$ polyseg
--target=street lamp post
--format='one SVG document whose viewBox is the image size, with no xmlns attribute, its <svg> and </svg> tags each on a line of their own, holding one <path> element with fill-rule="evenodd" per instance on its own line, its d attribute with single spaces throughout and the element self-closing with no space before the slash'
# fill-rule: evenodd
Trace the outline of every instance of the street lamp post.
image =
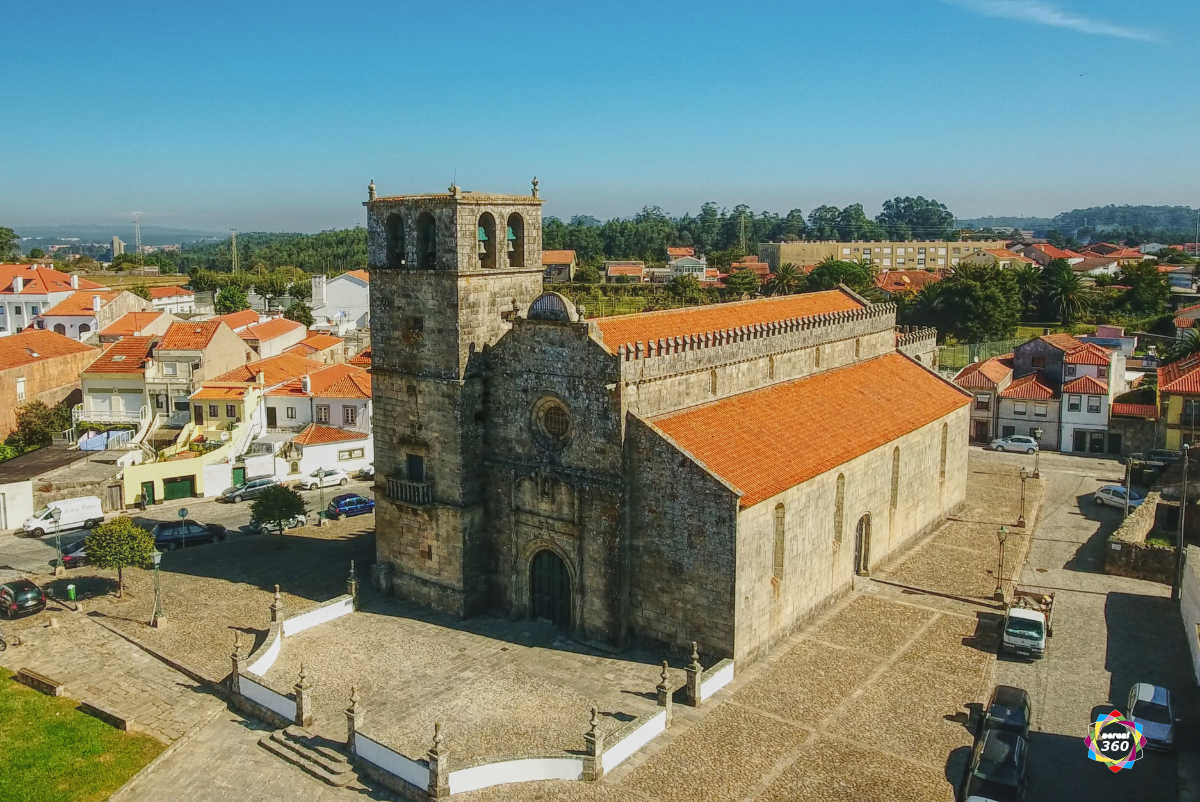
<svg viewBox="0 0 1200 802">
<path fill-rule="evenodd" d="M 1041 439 L 1044 433 L 1043 429 L 1039 428 L 1034 428 L 1031 433 L 1034 438 L 1038 443 L 1038 447 L 1035 451 L 1035 463 L 1033 475 L 1033 478 L 1040 478 L 1040 445 Z"/>
<path fill-rule="evenodd" d="M 1023 467 L 1020 470 L 1021 489 L 1020 500 L 1020 513 L 1016 525 L 1023 528 L 1026 526 L 1025 515 L 1025 482 L 1031 475 Z"/>
<path fill-rule="evenodd" d="M 152 554 L 152 558 L 154 573 L 154 608 L 150 625 L 157 628 L 165 619 L 162 609 L 161 599 L 160 576 L 159 570 L 162 557 L 162 553 L 156 549 Z"/>
<path fill-rule="evenodd" d="M 996 573 L 996 586 L 994 592 L 994 598 L 999 601 L 1004 600 L 1004 592 L 1002 582 L 1004 559 L 1004 548 L 1008 533 L 1007 526 L 1000 526 L 997 532 L 998 546 L 998 563 Z"/>
<path fill-rule="evenodd" d="M 1189 465 L 1190 444 L 1182 443 L 1183 464 L 1179 518 L 1176 547 L 1176 565 L 1175 578 L 1172 584 L 1172 600 L 1179 600 L 1183 576 L 1184 558 L 1184 546 L 1185 516 L 1187 500 L 1187 477 Z"/>
<path fill-rule="evenodd" d="M 55 568 L 54 575 L 57 577 L 65 575 L 65 568 L 63 564 L 63 553 L 61 545 L 61 528 L 60 524 L 62 515 L 61 508 L 56 507 L 51 510 L 51 516 L 55 525 L 55 537 L 57 556 L 57 562 Z"/>
</svg>

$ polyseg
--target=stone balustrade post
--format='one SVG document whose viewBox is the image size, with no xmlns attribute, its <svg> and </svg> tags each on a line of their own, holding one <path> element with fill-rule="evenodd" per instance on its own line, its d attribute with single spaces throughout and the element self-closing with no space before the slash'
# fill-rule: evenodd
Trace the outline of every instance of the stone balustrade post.
<svg viewBox="0 0 1200 802">
<path fill-rule="evenodd" d="M 449 775 L 449 758 L 448 751 L 444 745 L 440 722 L 435 722 L 433 745 L 427 753 L 427 759 L 429 770 L 429 783 L 427 791 L 430 799 L 438 799 L 448 797 L 449 793 L 448 779 Z"/>
<path fill-rule="evenodd" d="M 295 725 L 306 728 L 312 724 L 312 703 L 311 694 L 312 686 L 307 677 L 304 665 L 301 663 L 298 682 L 294 685 L 295 699 Z"/>
<path fill-rule="evenodd" d="M 348 754 L 355 756 L 355 734 L 361 729 L 363 712 L 359 702 L 359 696 L 356 687 L 352 687 L 349 706 L 345 710 L 347 733 L 346 743 Z"/>
<path fill-rule="evenodd" d="M 602 759 L 604 748 L 604 736 L 598 729 L 598 707 L 594 702 L 590 708 L 589 728 L 585 735 L 585 754 L 583 776 L 584 781 L 594 781 L 600 779 L 603 775 L 603 768 Z"/>
<path fill-rule="evenodd" d="M 239 677 L 242 670 L 243 658 L 241 654 L 240 641 L 240 633 L 234 630 L 234 647 L 231 655 L 232 671 L 229 682 L 230 691 L 234 694 L 240 694 L 240 682 Z"/>
<path fill-rule="evenodd" d="M 271 616 L 271 624 L 281 623 L 283 616 L 283 604 L 280 593 L 279 584 L 274 584 L 274 599 L 270 608 Z"/>
<path fill-rule="evenodd" d="M 665 726 L 670 727 L 673 713 L 672 700 L 673 694 L 668 681 L 668 661 L 663 659 L 660 675 L 660 681 L 656 688 L 656 705 L 665 709 Z"/>
<path fill-rule="evenodd" d="M 358 581 L 356 576 L 354 560 L 350 560 L 350 564 L 349 573 L 346 584 L 347 594 L 351 596 L 352 602 L 352 609 L 358 610 Z"/>
<path fill-rule="evenodd" d="M 689 706 L 698 707 L 700 703 L 700 687 L 702 671 L 697 648 L 697 644 L 694 640 L 691 644 L 691 660 L 686 669 L 686 695 Z"/>
</svg>

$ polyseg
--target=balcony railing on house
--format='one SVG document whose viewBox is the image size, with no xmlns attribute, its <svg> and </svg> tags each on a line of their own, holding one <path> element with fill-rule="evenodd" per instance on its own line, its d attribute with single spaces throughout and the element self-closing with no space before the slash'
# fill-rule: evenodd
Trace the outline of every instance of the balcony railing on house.
<svg viewBox="0 0 1200 802">
<path fill-rule="evenodd" d="M 387 494 L 390 499 L 404 503 L 419 505 L 427 505 L 432 503 L 432 486 L 426 482 L 417 482 L 388 477 L 387 482 Z"/>
<path fill-rule="evenodd" d="M 110 410 L 84 409 L 84 405 L 80 404 L 72 408 L 72 421 L 76 424 L 81 421 L 101 423 L 140 423 L 146 421 L 151 417 L 149 407 L 143 406 L 136 410 L 127 411 L 123 410 Z"/>
</svg>

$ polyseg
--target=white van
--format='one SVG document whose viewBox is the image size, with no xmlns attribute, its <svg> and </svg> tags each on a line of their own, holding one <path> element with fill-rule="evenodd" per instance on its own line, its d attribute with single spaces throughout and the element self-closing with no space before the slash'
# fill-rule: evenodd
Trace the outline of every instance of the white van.
<svg viewBox="0 0 1200 802">
<path fill-rule="evenodd" d="M 99 525 L 104 519 L 100 498 L 93 496 L 85 496 L 49 502 L 48 505 L 26 520 L 22 526 L 23 530 L 33 536 L 38 537 L 48 533 L 62 532 Z M 60 513 L 57 522 L 54 515 L 56 509 Z"/>
</svg>

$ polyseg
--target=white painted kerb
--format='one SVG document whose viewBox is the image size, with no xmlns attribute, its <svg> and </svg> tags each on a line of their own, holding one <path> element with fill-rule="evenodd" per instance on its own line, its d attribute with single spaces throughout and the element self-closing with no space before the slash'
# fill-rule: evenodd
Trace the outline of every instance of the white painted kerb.
<svg viewBox="0 0 1200 802">
<path fill-rule="evenodd" d="M 242 674 L 238 678 L 240 692 L 249 699 L 289 720 L 295 720 L 295 705 L 294 701 L 272 690 L 261 685 Z"/>
<path fill-rule="evenodd" d="M 309 628 L 322 624 L 353 612 L 353 599 L 347 596 L 327 604 L 288 619 L 284 620 L 282 627 L 284 637 L 290 637 Z"/>
<path fill-rule="evenodd" d="M 731 661 L 702 681 L 700 688 L 700 700 L 703 701 L 732 681 L 734 677 L 734 663 Z"/>
<path fill-rule="evenodd" d="M 527 758 L 491 763 L 450 772 L 448 780 L 450 795 L 457 794 L 497 785 L 542 780 L 583 780 L 583 758 Z"/>
<path fill-rule="evenodd" d="M 394 751 L 363 735 L 355 732 L 355 752 L 358 757 L 371 763 L 389 773 L 420 789 L 427 789 L 429 781 L 429 772 L 428 767 Z"/>
<path fill-rule="evenodd" d="M 666 710 L 657 713 L 636 729 L 625 738 L 610 748 L 604 751 L 601 758 L 601 763 L 604 773 L 609 772 L 664 731 L 666 727 Z"/>
<path fill-rule="evenodd" d="M 276 660 L 280 652 L 283 635 L 279 629 L 276 629 L 274 639 L 263 654 L 247 667 L 248 671 L 259 676 L 264 676 Z"/>
</svg>

